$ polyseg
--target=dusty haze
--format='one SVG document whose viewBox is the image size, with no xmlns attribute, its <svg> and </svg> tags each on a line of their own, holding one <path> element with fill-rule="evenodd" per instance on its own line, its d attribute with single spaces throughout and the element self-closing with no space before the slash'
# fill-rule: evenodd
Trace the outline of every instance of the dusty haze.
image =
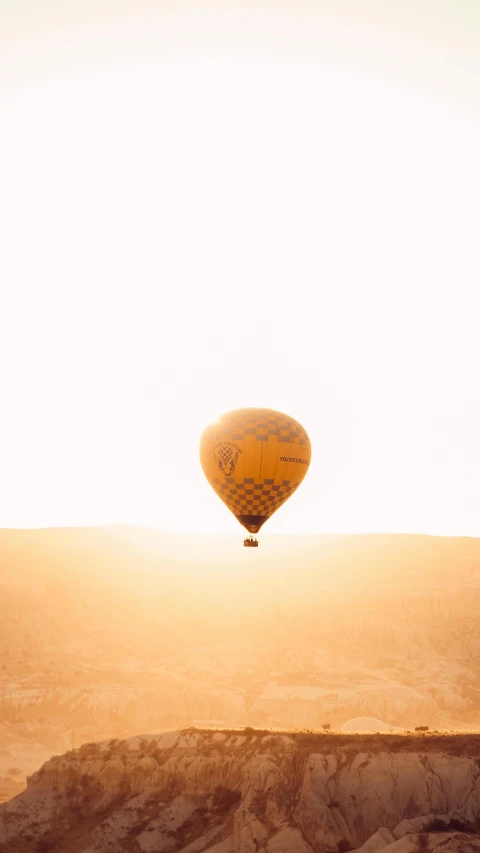
<svg viewBox="0 0 480 853">
<path fill-rule="evenodd" d="M 0 760 L 1 793 L 3 800 L 25 787 L 25 776 L 51 755 L 88 742 L 195 725 L 314 729 L 326 722 L 339 729 L 355 717 L 375 717 L 374 727 L 478 728 L 480 720 L 480 543 L 477 539 L 418 536 L 358 536 L 264 537 L 255 554 L 241 548 L 241 537 L 214 538 L 174 535 L 140 528 L 108 527 L 28 531 L 3 530 L 0 534 L 1 573 L 0 672 L 1 697 Z"/>
</svg>

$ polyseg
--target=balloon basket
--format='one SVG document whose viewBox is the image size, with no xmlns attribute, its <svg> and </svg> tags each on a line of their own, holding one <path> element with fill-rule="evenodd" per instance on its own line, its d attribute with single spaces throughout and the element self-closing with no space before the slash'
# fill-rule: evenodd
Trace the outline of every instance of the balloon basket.
<svg viewBox="0 0 480 853">
<path fill-rule="evenodd" d="M 244 547 L 258 547 L 258 541 L 255 537 L 251 536 L 244 539 Z"/>
</svg>

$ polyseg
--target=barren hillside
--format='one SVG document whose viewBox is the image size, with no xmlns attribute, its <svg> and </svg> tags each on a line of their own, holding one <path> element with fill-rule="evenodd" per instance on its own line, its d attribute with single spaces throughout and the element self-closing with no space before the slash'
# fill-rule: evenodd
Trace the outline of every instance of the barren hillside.
<svg viewBox="0 0 480 853">
<path fill-rule="evenodd" d="M 318 728 L 326 721 L 339 728 L 354 716 L 372 716 L 392 727 L 478 728 L 480 717 L 480 540 L 415 536 L 358 536 L 264 537 L 255 554 L 241 547 L 241 537 L 187 537 L 136 528 L 112 528 L 0 531 L 0 797 L 7 798 L 23 788 L 25 776 L 53 754 L 90 741 L 215 722 L 221 725 L 287 728 Z"/>
<path fill-rule="evenodd" d="M 250 731 L 198 731 L 170 732 L 159 736 L 85 745 L 62 756 L 54 757 L 30 777 L 27 790 L 0 808 L 0 850 L 4 853 L 47 851 L 54 853 L 178 853 L 340 853 L 361 848 L 362 853 L 411 853 L 438 849 L 445 853 L 472 853 L 480 850 L 480 797 L 479 736 L 334 735 L 256 732 Z"/>
</svg>

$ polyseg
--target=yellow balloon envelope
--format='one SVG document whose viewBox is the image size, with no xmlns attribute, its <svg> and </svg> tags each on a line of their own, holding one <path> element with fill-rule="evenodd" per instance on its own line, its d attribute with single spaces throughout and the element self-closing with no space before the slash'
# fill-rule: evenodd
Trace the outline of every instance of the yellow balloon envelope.
<svg viewBox="0 0 480 853">
<path fill-rule="evenodd" d="M 261 408 L 245 408 L 226 413 L 216 422 L 208 426 L 203 433 L 200 442 L 200 461 L 206 477 L 212 487 L 241 524 L 251 533 L 257 533 L 270 516 L 294 493 L 307 473 L 311 457 L 311 447 L 309 438 L 304 428 L 290 416 L 273 410 Z"/>
</svg>

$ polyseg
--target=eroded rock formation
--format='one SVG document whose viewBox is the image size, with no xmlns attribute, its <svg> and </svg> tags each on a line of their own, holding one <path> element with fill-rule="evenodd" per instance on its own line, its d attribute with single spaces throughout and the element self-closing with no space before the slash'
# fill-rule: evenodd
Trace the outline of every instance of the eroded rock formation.
<svg viewBox="0 0 480 853">
<path fill-rule="evenodd" d="M 0 850 L 10 853 L 51 850 L 60 853 L 134 853 L 272 853 L 343 853 L 349 849 L 369 853 L 412 853 L 440 848 L 442 853 L 480 850 L 479 822 L 480 812 L 480 736 L 450 736 L 355 735 L 343 734 L 188 731 L 88 745 L 49 760 L 29 778 L 26 791 L 0 807 Z"/>
</svg>

